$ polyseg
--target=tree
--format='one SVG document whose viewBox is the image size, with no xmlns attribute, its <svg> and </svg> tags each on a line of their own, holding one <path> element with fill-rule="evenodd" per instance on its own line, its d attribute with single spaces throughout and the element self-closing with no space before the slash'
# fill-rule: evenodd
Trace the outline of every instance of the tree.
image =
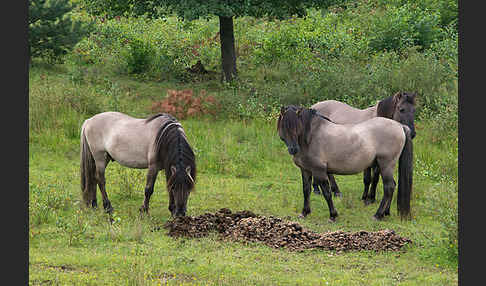
<svg viewBox="0 0 486 286">
<path fill-rule="evenodd" d="M 304 16 L 307 8 L 313 7 L 318 8 L 326 8 L 333 4 L 343 2 L 344 0 L 246 0 L 123 0 L 121 5 L 108 5 L 114 0 L 84 0 L 92 12 L 99 12 L 103 10 L 110 16 L 121 15 L 125 13 L 130 9 L 129 13 L 134 14 L 147 14 L 150 16 L 157 16 L 160 11 L 171 12 L 175 13 L 180 17 L 186 20 L 192 20 L 213 15 L 219 17 L 222 73 L 222 80 L 230 81 L 237 77 L 234 31 L 233 19 L 240 16 L 267 17 L 277 19 L 282 19 L 287 18 L 293 15 Z"/>
<path fill-rule="evenodd" d="M 85 25 L 78 21 L 74 21 L 67 15 L 75 8 L 68 0 L 29 0 L 28 38 L 29 64 L 32 57 L 42 57 L 46 58 L 50 61 L 56 61 L 71 48 L 88 32 L 90 25 Z"/>
</svg>

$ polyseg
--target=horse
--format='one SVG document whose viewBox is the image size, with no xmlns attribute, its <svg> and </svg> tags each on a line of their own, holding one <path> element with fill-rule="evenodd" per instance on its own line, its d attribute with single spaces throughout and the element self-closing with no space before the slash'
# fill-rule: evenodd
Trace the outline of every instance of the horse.
<svg viewBox="0 0 486 286">
<path fill-rule="evenodd" d="M 337 123 L 344 124 L 354 124 L 376 117 L 383 117 L 392 119 L 408 126 L 411 131 L 412 140 L 416 135 L 414 123 L 416 95 L 415 93 L 402 92 L 398 92 L 393 95 L 381 100 L 371 107 L 364 109 L 358 109 L 341 102 L 334 100 L 329 100 L 318 102 L 310 107 Z M 376 193 L 376 189 L 379 179 L 380 171 L 378 167 L 374 167 L 372 176 L 372 168 L 367 168 L 363 174 L 364 190 L 361 199 L 367 205 L 375 202 Z M 341 196 L 341 193 L 333 175 L 330 175 L 331 190 L 335 196 Z M 313 184 L 314 193 L 320 194 L 317 184 Z"/>
<path fill-rule="evenodd" d="M 334 222 L 339 213 L 334 208 L 328 180 L 329 174 L 348 175 L 359 173 L 371 166 L 379 166 L 383 182 L 384 196 L 373 218 L 380 221 L 385 215 L 389 215 L 390 206 L 396 184 L 393 177 L 394 169 L 398 160 L 398 178 L 397 209 L 402 219 L 410 217 L 410 202 L 413 179 L 413 147 L 410 128 L 398 122 L 384 117 L 375 117 L 357 124 L 337 124 L 327 117 L 320 114 L 314 109 L 290 105 L 281 108 L 277 123 L 277 129 L 279 137 L 286 145 L 295 165 L 300 167 L 303 187 L 304 205 L 300 217 L 306 217 L 311 211 L 309 200 L 312 178 L 314 179 L 321 189 L 330 211 L 330 221 Z"/>
<path fill-rule="evenodd" d="M 102 196 L 104 210 L 111 215 L 113 210 L 105 188 L 105 170 L 109 162 L 114 161 L 125 167 L 139 169 L 148 169 L 146 178 L 144 202 L 139 209 L 141 213 L 148 213 L 150 198 L 154 190 L 154 185 L 159 171 L 165 170 L 166 186 L 169 196 L 169 210 L 172 217 L 185 216 L 188 197 L 195 186 L 196 180 L 196 171 L 195 156 L 182 126 L 175 117 L 165 113 L 159 113 L 146 118 L 135 118 L 119 112 L 104 112 L 95 115 L 83 122 L 81 129 L 80 151 L 81 163 L 80 167 L 82 198 L 85 206 L 95 208 L 97 207 L 96 189 L 98 185 Z"/>
</svg>

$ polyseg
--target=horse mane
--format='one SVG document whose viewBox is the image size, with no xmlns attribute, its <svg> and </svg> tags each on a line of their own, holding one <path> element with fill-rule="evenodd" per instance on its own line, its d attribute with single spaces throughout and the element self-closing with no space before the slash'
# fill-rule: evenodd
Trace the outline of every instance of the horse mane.
<svg viewBox="0 0 486 286">
<path fill-rule="evenodd" d="M 399 92 L 394 95 L 388 97 L 378 102 L 377 107 L 377 116 L 389 118 L 391 119 L 393 117 L 393 113 L 395 109 L 397 103 L 396 96 L 401 93 Z"/>
<path fill-rule="evenodd" d="M 386 98 L 378 102 L 377 107 L 377 116 L 385 117 L 391 119 L 395 110 L 397 104 L 398 104 L 403 98 L 404 102 L 408 102 L 412 104 L 413 105 L 415 105 L 415 100 L 416 94 L 412 93 L 413 94 L 410 94 L 406 92 L 398 92 L 393 95 Z"/>
<path fill-rule="evenodd" d="M 190 190 L 195 186 L 196 174 L 195 155 L 191 147 L 188 142 L 184 131 L 178 128 L 182 127 L 175 117 L 168 114 L 157 114 L 146 119 L 146 123 L 160 116 L 166 115 L 169 119 L 162 124 L 159 129 L 156 136 L 156 149 L 155 151 L 162 160 L 167 184 L 167 189 L 172 190 L 174 186 L 182 187 L 183 190 Z M 188 165 L 190 168 L 190 176 L 187 175 L 185 170 Z M 170 167 L 175 166 L 177 171 L 174 175 Z"/>
<path fill-rule="evenodd" d="M 158 113 L 156 114 L 155 114 L 145 119 L 145 123 L 149 123 L 150 122 L 156 118 L 161 117 L 159 116 L 164 116 L 168 117 L 172 120 L 177 120 L 173 116 L 167 113 Z"/>
<path fill-rule="evenodd" d="M 281 124 L 285 124 L 282 128 L 289 130 L 297 126 L 297 115 L 296 113 L 298 109 L 297 106 L 293 105 L 288 105 L 290 106 L 282 107 L 281 110 L 279 117 L 277 121 L 277 131 L 281 126 Z M 294 111 L 295 115 L 295 117 L 293 113 L 290 117 L 292 118 L 285 117 L 289 118 L 283 122 L 282 123 L 282 118 L 285 113 L 290 110 Z"/>
<path fill-rule="evenodd" d="M 303 129 L 302 135 L 298 137 L 299 144 L 309 144 L 310 140 L 310 136 L 311 122 L 313 117 L 316 116 L 328 121 L 334 123 L 331 119 L 319 113 L 318 113 L 316 109 L 300 107 L 294 105 L 290 105 L 286 107 L 281 109 L 281 113 L 278 119 L 277 125 L 277 129 L 282 128 L 286 130 L 299 129 Z M 286 116 L 286 120 L 282 121 L 282 117 L 288 110 L 295 111 Z M 283 126 L 280 125 L 283 124 Z"/>
</svg>

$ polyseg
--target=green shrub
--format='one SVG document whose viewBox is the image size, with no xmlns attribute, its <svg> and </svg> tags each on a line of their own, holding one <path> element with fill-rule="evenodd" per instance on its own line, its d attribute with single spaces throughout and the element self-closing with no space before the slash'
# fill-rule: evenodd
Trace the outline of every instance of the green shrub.
<svg viewBox="0 0 486 286">
<path fill-rule="evenodd" d="M 128 73 L 133 74 L 140 74 L 145 72 L 148 70 L 152 60 L 152 58 L 155 53 L 155 51 L 149 42 L 144 42 L 138 39 L 133 39 L 128 41 L 128 49 L 124 50 L 126 52 L 122 54 L 126 60 Z"/>
<path fill-rule="evenodd" d="M 407 4 L 399 7 L 389 6 L 373 15 L 370 26 L 368 28 L 367 34 L 370 39 L 369 46 L 373 51 L 378 52 L 385 50 L 390 51 L 392 50 L 397 51 L 414 46 L 419 46 L 423 49 L 427 48 L 440 37 L 440 16 L 438 13 L 420 9 Z"/>
</svg>

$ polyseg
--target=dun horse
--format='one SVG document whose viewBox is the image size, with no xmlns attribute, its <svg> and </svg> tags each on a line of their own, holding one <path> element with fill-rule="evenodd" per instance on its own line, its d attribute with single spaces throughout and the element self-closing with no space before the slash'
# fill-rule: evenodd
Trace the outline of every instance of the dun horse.
<svg viewBox="0 0 486 286">
<path fill-rule="evenodd" d="M 358 109 L 341 102 L 333 100 L 322 101 L 315 104 L 311 107 L 321 114 L 329 118 L 334 122 L 340 124 L 356 124 L 375 117 L 383 117 L 392 119 L 408 126 L 411 131 L 412 140 L 416 135 L 414 123 L 415 111 L 415 100 L 416 94 L 403 92 L 399 92 L 380 101 L 375 105 L 365 109 Z M 364 190 L 361 199 L 367 204 L 375 202 L 376 193 L 376 189 L 379 179 L 380 171 L 377 165 L 373 170 L 372 176 L 372 168 L 367 168 L 364 172 Z M 331 191 L 336 195 L 340 197 L 341 193 L 333 175 L 330 175 Z M 318 185 L 314 183 L 314 192 L 319 194 Z"/>
<path fill-rule="evenodd" d="M 334 221 L 338 214 L 333 205 L 328 179 L 329 174 L 349 175 L 358 173 L 374 165 L 379 167 L 383 181 L 384 195 L 374 218 L 379 220 L 388 214 L 394 190 L 396 185 L 393 176 L 395 165 L 399 162 L 397 205 L 398 211 L 402 218 L 410 216 L 410 200 L 412 188 L 413 147 L 409 128 L 393 120 L 381 117 L 376 117 L 357 124 L 335 124 L 328 118 L 319 114 L 316 110 L 293 106 L 282 107 L 277 123 L 278 134 L 287 146 L 289 154 L 293 156 L 293 161 L 301 170 L 304 200 L 304 205 L 301 216 L 305 218 L 311 211 L 309 200 L 312 176 L 321 189 L 330 211 L 330 220 Z"/>
<path fill-rule="evenodd" d="M 111 213 L 113 209 L 107 195 L 105 187 L 105 169 L 110 161 L 115 161 L 125 167 L 141 169 L 148 169 L 145 188 L 145 198 L 143 204 L 140 208 L 140 212 L 148 212 L 150 198 L 153 192 L 157 175 L 160 170 L 165 170 L 166 185 L 169 196 L 169 209 L 172 216 L 185 216 L 188 197 L 195 185 L 196 175 L 195 157 L 181 124 L 172 116 L 168 114 L 157 114 L 145 119 L 134 118 L 120 112 L 103 112 L 88 119 L 82 124 L 81 135 L 81 185 L 83 201 L 86 206 L 97 207 L 96 191 L 98 186 L 102 195 L 104 211 Z"/>
</svg>

